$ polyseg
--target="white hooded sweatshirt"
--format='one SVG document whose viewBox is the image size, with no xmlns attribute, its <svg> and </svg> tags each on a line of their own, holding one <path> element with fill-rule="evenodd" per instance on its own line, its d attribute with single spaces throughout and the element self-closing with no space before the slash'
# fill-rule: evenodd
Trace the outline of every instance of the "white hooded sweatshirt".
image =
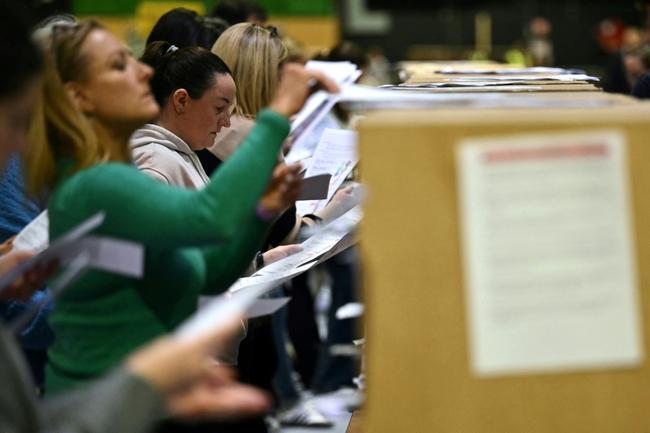
<svg viewBox="0 0 650 433">
<path fill-rule="evenodd" d="M 153 124 L 148 124 L 134 132 L 130 140 L 134 162 L 140 170 L 154 178 L 168 184 L 190 188 L 199 189 L 203 188 L 210 180 L 202 167 L 198 157 L 188 144 L 170 131 L 160 126 Z"/>
</svg>

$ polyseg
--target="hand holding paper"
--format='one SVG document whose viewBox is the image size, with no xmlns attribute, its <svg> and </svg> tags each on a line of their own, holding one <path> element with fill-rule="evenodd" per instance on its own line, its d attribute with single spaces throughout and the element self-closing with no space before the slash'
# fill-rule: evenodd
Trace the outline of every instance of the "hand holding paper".
<svg viewBox="0 0 650 433">
<path fill-rule="evenodd" d="M 18 276 L 6 286 L 4 290 L 0 291 L 0 299 L 7 300 L 24 300 L 29 298 L 34 291 L 42 287 L 50 276 L 57 270 L 58 266 L 57 261 L 52 261 L 36 265 L 30 269 L 25 270 L 23 274 Z M 3 275 L 19 265 L 33 258 L 35 253 L 28 251 L 12 251 L 0 257 L 0 275 Z"/>
</svg>

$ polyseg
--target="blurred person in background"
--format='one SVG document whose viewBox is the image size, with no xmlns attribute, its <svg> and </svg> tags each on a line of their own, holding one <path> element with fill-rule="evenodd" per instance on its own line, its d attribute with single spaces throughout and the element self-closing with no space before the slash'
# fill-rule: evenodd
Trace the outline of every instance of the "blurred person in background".
<svg viewBox="0 0 650 433">
<path fill-rule="evenodd" d="M 255 0 L 219 0 L 212 11 L 211 16 L 223 19 L 231 25 L 245 22 L 254 23 L 260 25 L 266 25 L 268 18 L 267 10 Z"/>
<path fill-rule="evenodd" d="M 543 17 L 536 17 L 530 22 L 528 33 L 527 50 L 532 60 L 532 66 L 554 66 L 554 52 L 553 43 L 551 39 L 552 25 L 550 21 Z"/>
<path fill-rule="evenodd" d="M 202 47 L 209 50 L 220 35 L 228 27 L 228 23 L 222 19 L 210 17 L 203 17 L 199 15 L 194 11 L 184 8 L 174 8 L 161 16 L 152 29 L 147 39 L 146 44 L 156 41 L 164 41 L 174 45 L 180 48 L 187 47 Z"/>
</svg>

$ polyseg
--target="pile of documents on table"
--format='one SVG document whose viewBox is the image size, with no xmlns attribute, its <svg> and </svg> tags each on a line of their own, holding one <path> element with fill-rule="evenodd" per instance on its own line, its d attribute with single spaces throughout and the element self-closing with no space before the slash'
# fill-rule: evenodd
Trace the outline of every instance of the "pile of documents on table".
<svg viewBox="0 0 650 433">
<path fill-rule="evenodd" d="M 538 67 L 523 68 L 509 65 L 486 63 L 472 63 L 402 62 L 401 67 L 401 76 L 405 82 L 396 86 L 385 86 L 394 90 L 412 90 L 442 92 L 505 92 L 578 91 L 597 91 L 598 78 L 585 74 L 584 71 L 560 68 Z"/>
</svg>

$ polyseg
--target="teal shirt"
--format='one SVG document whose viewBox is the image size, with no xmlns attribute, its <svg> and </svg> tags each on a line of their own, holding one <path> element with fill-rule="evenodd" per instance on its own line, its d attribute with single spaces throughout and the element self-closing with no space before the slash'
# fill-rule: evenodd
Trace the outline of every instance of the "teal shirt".
<svg viewBox="0 0 650 433">
<path fill-rule="evenodd" d="M 51 319 L 56 338 L 48 354 L 49 362 L 46 371 L 46 389 L 48 393 L 57 393 L 102 374 L 125 358 L 130 352 L 159 335 L 169 332 L 196 310 L 199 295 L 219 293 L 227 289 L 244 271 L 261 245 L 270 223 L 257 219 L 255 209 L 267 186 L 283 141 L 289 132 L 287 118 L 266 109 L 258 115 L 256 124 L 238 151 L 222 165 L 205 188 L 199 191 L 165 185 L 141 173 L 134 166 L 122 163 L 105 163 L 80 171 L 58 183 L 52 194 L 49 209 L 51 239 L 55 239 L 80 222 L 100 211 L 105 211 L 105 221 L 95 234 L 140 242 L 145 246 L 145 277 L 139 280 L 91 270 L 57 300 Z"/>
</svg>

